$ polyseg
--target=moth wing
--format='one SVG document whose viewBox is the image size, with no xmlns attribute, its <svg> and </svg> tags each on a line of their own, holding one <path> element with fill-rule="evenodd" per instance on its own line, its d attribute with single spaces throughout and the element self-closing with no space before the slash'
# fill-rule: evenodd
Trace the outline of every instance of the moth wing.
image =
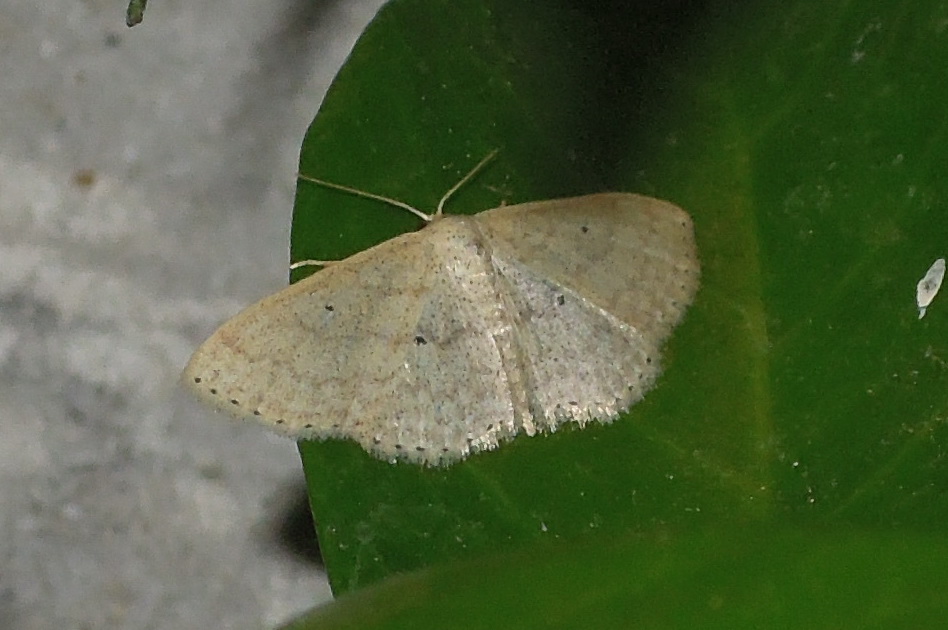
<svg viewBox="0 0 948 630">
<path fill-rule="evenodd" d="M 699 267 L 690 216 L 667 202 L 636 195 L 611 193 L 503 207 L 476 215 L 492 248 L 496 266 L 510 288 L 509 296 L 518 314 L 517 336 L 524 362 L 524 380 L 535 420 L 549 429 L 566 420 L 611 419 L 639 400 L 653 385 L 660 371 L 660 347 L 694 297 L 698 285 Z"/>
<path fill-rule="evenodd" d="M 664 338 L 677 325 L 698 289 L 700 271 L 692 221 L 687 213 L 669 202 L 630 193 L 601 193 L 587 196 L 501 207 L 476 215 L 495 250 L 535 270 L 537 274 L 572 290 L 636 329 Z"/>
<path fill-rule="evenodd" d="M 494 291 L 485 277 L 477 287 L 457 282 L 458 265 L 472 269 L 489 264 L 462 246 L 454 265 L 443 264 L 455 244 L 436 221 L 419 232 L 404 235 L 338 262 L 244 310 L 222 326 L 195 353 L 185 371 L 185 378 L 203 399 L 240 417 L 253 417 L 269 427 L 297 439 L 349 438 L 383 458 L 435 463 L 461 458 L 473 450 L 492 448 L 506 435 L 517 432 L 500 348 L 490 331 L 497 328 L 496 315 L 477 291 Z"/>
</svg>

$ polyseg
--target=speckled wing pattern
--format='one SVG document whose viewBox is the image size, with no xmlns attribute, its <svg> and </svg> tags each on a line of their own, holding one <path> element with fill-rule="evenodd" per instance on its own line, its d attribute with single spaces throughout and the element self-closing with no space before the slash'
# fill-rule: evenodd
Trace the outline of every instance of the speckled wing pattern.
<svg viewBox="0 0 948 630">
<path fill-rule="evenodd" d="M 240 417 L 254 417 L 271 428 L 297 439 L 350 438 L 381 458 L 436 465 L 454 462 L 475 451 L 490 449 L 515 434 L 551 430 L 563 421 L 609 420 L 642 397 L 658 376 L 660 344 L 679 320 L 697 288 L 698 268 L 690 220 L 683 211 L 665 202 L 627 194 L 608 194 L 498 208 L 471 217 L 441 216 L 419 232 L 400 236 L 337 263 L 255 304 L 228 321 L 196 351 L 184 376 L 203 399 Z"/>
<path fill-rule="evenodd" d="M 660 373 L 661 344 L 680 321 L 698 289 L 700 271 L 691 219 L 681 208 L 657 199 L 625 193 L 606 193 L 576 198 L 530 203 L 491 210 L 476 216 L 484 228 L 499 274 L 511 284 L 509 294 L 517 307 L 517 344 L 521 350 L 528 402 L 537 429 L 553 429 L 563 421 L 610 420 L 643 397 Z"/>
</svg>

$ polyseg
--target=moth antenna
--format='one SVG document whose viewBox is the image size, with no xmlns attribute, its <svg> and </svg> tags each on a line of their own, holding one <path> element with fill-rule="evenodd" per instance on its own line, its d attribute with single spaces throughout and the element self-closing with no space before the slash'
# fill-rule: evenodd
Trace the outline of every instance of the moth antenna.
<svg viewBox="0 0 948 630">
<path fill-rule="evenodd" d="M 298 173 L 297 175 L 299 179 L 320 185 L 329 188 L 338 190 L 361 197 L 378 201 L 396 207 L 406 210 L 411 213 L 430 223 L 434 217 L 423 212 L 406 203 L 380 195 L 323 180 Z"/>
<path fill-rule="evenodd" d="M 498 154 L 499 150 L 495 149 L 486 156 L 461 179 L 446 192 L 439 202 L 435 214 L 431 215 L 425 213 L 404 202 L 377 194 L 298 173 L 297 177 L 305 181 L 365 198 L 381 202 L 407 211 L 419 217 L 427 223 L 433 221 L 435 217 L 443 215 L 443 207 L 448 199 L 475 176 L 478 172 Z M 338 261 L 304 260 L 295 262 L 290 265 L 291 270 L 307 266 L 319 266 L 324 267 Z"/>
<path fill-rule="evenodd" d="M 499 149 L 495 149 L 486 156 L 476 165 L 459 181 L 446 192 L 439 202 L 434 216 L 438 216 L 443 214 L 443 208 L 447 200 L 459 189 L 470 180 L 487 164 L 498 154 Z"/>
</svg>

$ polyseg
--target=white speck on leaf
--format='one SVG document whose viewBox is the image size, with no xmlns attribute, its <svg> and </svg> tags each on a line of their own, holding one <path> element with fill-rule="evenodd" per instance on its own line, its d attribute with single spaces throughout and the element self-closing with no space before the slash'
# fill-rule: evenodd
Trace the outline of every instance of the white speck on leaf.
<svg viewBox="0 0 948 630">
<path fill-rule="evenodd" d="M 918 282 L 916 294 L 917 305 L 919 312 L 919 319 L 924 318 L 928 306 L 930 305 L 940 289 L 945 275 L 946 267 L 946 262 L 944 258 L 939 258 L 930 267 L 923 278 Z"/>
</svg>

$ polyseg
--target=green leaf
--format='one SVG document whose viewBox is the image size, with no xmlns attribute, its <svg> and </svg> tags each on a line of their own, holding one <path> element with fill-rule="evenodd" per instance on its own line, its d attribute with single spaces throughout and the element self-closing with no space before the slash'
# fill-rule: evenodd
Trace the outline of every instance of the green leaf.
<svg viewBox="0 0 948 630">
<path fill-rule="evenodd" d="M 300 172 L 430 208 L 473 164 L 497 147 L 499 159 L 455 196 L 446 211 L 471 213 L 499 205 L 608 190 L 639 192 L 671 200 L 693 214 L 702 262 L 702 289 L 665 351 L 665 371 L 657 388 L 616 423 L 516 440 L 444 470 L 383 463 L 347 441 L 299 444 L 327 571 L 337 595 L 412 569 L 559 541 L 570 545 L 588 538 L 743 523 L 808 525 L 943 531 L 948 520 L 948 368 L 948 305 L 936 300 L 920 322 L 914 304 L 915 283 L 946 247 L 946 87 L 948 9 L 932 0 L 849 3 L 611 2 L 488 0 L 393 0 L 366 31 L 331 89 L 303 144 Z M 304 183 L 299 186 L 292 242 L 293 258 L 338 259 L 421 225 L 416 217 L 371 201 Z"/>
<path fill-rule="evenodd" d="M 891 533 L 796 531 L 743 529 L 698 531 L 683 535 L 626 536 L 615 541 L 592 536 L 574 547 L 560 546 L 475 559 L 456 565 L 442 565 L 393 579 L 351 594 L 286 626 L 285 630 L 438 628 L 467 629 L 519 628 L 693 628 L 733 630 L 747 628 L 903 628 L 910 630 L 943 626 L 948 610 L 948 599 L 944 595 L 948 580 L 948 542 L 943 535 L 898 536 Z"/>
<path fill-rule="evenodd" d="M 126 12 L 126 23 L 128 27 L 133 27 L 142 22 L 147 0 L 130 0 Z"/>
</svg>

